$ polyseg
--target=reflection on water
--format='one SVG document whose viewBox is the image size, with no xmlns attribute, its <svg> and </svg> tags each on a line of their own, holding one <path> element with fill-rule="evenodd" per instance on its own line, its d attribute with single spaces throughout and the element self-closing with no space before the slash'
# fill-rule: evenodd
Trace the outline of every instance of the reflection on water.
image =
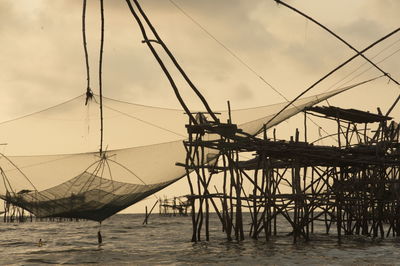
<svg viewBox="0 0 400 266">
<path fill-rule="evenodd" d="M 332 264 L 397 264 L 400 258 L 400 239 L 390 238 L 383 240 L 359 236 L 348 236 L 343 238 L 343 243 L 339 245 L 335 236 L 323 234 L 323 228 L 316 228 L 318 233 L 312 236 L 312 241 L 293 244 L 292 237 L 285 235 L 290 231 L 285 223 L 279 223 L 279 230 L 281 234 L 268 241 L 264 239 L 252 240 L 248 236 L 244 242 L 226 241 L 219 222 L 217 216 L 212 215 L 211 220 L 210 242 L 191 243 L 191 221 L 189 217 L 161 217 L 152 214 L 148 225 L 142 226 L 143 215 L 133 215 L 117 215 L 105 221 L 102 226 L 103 243 L 100 247 L 97 243 L 97 236 L 98 224 L 90 221 L 78 222 L 39 222 L 15 224 L 0 223 L 0 231 L 1 235 L 0 246 L 1 253 L 0 264 L 87 264 L 91 263 L 112 264 L 203 264 L 289 264 L 305 264 L 309 265 Z M 37 245 L 40 238 L 45 242 L 42 246 Z"/>
</svg>

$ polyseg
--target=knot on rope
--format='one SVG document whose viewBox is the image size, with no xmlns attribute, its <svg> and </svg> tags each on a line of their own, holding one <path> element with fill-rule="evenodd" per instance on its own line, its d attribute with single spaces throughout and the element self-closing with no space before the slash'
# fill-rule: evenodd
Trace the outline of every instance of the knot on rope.
<svg viewBox="0 0 400 266">
<path fill-rule="evenodd" d="M 93 93 L 91 89 L 89 88 L 91 87 L 88 87 L 86 92 L 86 96 L 85 105 L 87 105 L 89 101 L 93 99 Z"/>
</svg>

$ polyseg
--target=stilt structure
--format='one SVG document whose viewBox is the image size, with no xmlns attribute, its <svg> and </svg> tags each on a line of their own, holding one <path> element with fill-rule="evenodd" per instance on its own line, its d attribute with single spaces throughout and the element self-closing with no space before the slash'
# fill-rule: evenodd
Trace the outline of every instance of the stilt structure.
<svg viewBox="0 0 400 266">
<path fill-rule="evenodd" d="M 11 223 L 34 222 L 60 222 L 73 221 L 77 222 L 85 219 L 72 218 L 54 217 L 37 217 L 35 216 L 30 212 L 18 206 L 14 205 L 11 201 L 3 200 L 4 207 L 4 211 L 0 213 L 3 217 L 1 220 L 5 223 Z"/>
<path fill-rule="evenodd" d="M 14 205 L 10 202 L 4 201 L 4 207 L 3 218 L 3 222 L 22 222 L 31 221 L 34 219 L 33 218 L 32 214 L 25 210 L 19 207 Z"/>
<path fill-rule="evenodd" d="M 394 122 L 389 123 L 390 117 L 351 109 L 343 109 L 335 107 L 313 107 L 305 111 L 304 141 L 300 141 L 300 133 L 297 128 L 295 134 L 289 141 L 277 141 L 275 130 L 272 138 L 268 138 L 265 129 L 262 139 L 245 134 L 233 124 L 215 124 L 207 122 L 187 125 L 189 139 L 184 142 L 187 153 L 186 164 L 178 164 L 186 167 L 191 194 L 189 198 L 192 206 L 192 241 L 202 241 L 204 232 L 205 240 L 209 240 L 209 213 L 214 210 L 221 221 L 222 229 L 228 240 L 244 240 L 245 234 L 242 211 L 250 212 L 251 220 L 250 227 L 247 231 L 252 238 L 257 239 L 263 237 L 267 240 L 273 235 L 277 234 L 277 217 L 280 216 L 290 224 L 294 243 L 300 238 L 309 240 L 316 221 L 324 222 L 327 234 L 334 230 L 340 242 L 343 235 L 358 234 L 382 238 L 386 235 L 398 236 L 400 232 L 400 160 L 399 125 Z M 307 117 L 311 114 L 333 120 L 337 125 L 337 132 L 335 136 L 338 146 L 321 146 L 307 142 Z M 210 187 L 211 181 L 216 176 L 222 179 L 220 187 Z M 253 155 L 252 159 L 245 161 L 240 160 L 242 154 Z M 252 188 L 248 190 L 244 183 L 251 184 Z M 369 130 L 369 126 L 377 127 L 376 131 Z M 195 179 L 189 178 L 190 172 L 194 173 Z"/>
<path fill-rule="evenodd" d="M 188 209 L 190 209 L 190 202 L 188 201 L 186 196 L 182 196 L 180 197 L 176 197 L 168 199 L 167 198 L 161 199 L 161 198 L 157 201 L 159 201 L 159 215 L 162 216 L 187 216 L 188 214 Z"/>
</svg>

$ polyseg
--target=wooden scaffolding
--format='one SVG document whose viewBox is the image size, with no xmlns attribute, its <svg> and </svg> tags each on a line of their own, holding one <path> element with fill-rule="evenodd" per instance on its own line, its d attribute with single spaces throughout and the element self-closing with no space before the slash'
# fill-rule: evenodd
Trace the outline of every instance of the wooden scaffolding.
<svg viewBox="0 0 400 266">
<path fill-rule="evenodd" d="M 187 216 L 188 214 L 188 209 L 190 212 L 190 202 L 188 201 L 186 196 L 182 196 L 180 197 L 167 198 L 161 199 L 161 198 L 158 200 L 159 204 L 159 215 L 162 216 Z"/>
<path fill-rule="evenodd" d="M 304 111 L 304 141 L 300 141 L 299 129 L 289 141 L 277 141 L 275 130 L 272 137 L 268 138 L 265 129 L 262 138 L 252 136 L 243 132 L 234 124 L 210 123 L 203 119 L 203 123 L 187 124 L 188 140 L 184 142 L 187 153 L 185 164 L 178 164 L 186 168 L 191 195 L 189 196 L 193 228 L 192 241 L 200 241 L 205 231 L 205 240 L 210 240 L 209 219 L 210 212 L 216 212 L 228 240 L 243 240 L 245 236 L 243 212 L 249 212 L 251 217 L 249 236 L 255 239 L 262 237 L 267 240 L 273 235 L 277 234 L 277 217 L 280 216 L 290 224 L 294 243 L 300 238 L 308 240 L 313 232 L 315 222 L 324 222 L 326 233 L 335 231 L 340 242 L 343 235 L 359 234 L 376 237 L 400 236 L 400 160 L 399 125 L 386 116 L 356 110 L 333 107 L 314 107 Z M 333 120 L 337 125 L 336 146 L 322 146 L 307 142 L 307 116 L 311 114 Z M 210 185 L 213 178 L 223 179 L 219 187 Z M 253 155 L 252 159 L 244 161 L 240 159 L 242 154 Z M 251 183 L 252 189 L 245 189 L 244 183 Z M 367 126 L 374 126 L 376 131 L 369 130 Z M 193 180 L 188 176 L 193 172 L 195 178 Z"/>
</svg>

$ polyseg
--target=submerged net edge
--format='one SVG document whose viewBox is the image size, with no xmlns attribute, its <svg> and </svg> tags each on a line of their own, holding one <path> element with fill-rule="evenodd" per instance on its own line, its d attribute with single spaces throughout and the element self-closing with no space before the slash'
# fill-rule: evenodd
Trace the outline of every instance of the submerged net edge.
<svg viewBox="0 0 400 266">
<path fill-rule="evenodd" d="M 39 218 L 63 218 L 84 219 L 96 221 L 100 222 L 122 210 L 157 192 L 180 179 L 184 176 L 179 176 L 181 177 L 169 181 L 150 185 L 142 185 L 150 188 L 146 191 L 135 193 L 128 193 L 120 195 L 114 195 L 110 196 L 112 193 L 95 189 L 81 193 L 82 194 L 57 199 L 36 201 L 26 199 L 21 195 L 0 195 L 0 198 L 7 202 L 19 207 L 32 213 Z M 94 198 L 102 198 L 106 195 L 111 199 L 105 204 Z M 91 201 L 82 202 L 82 199 L 91 194 L 95 194 Z M 81 200 L 81 202 L 75 206 L 72 201 L 78 201 Z M 33 192 L 37 194 L 41 192 Z"/>
</svg>

